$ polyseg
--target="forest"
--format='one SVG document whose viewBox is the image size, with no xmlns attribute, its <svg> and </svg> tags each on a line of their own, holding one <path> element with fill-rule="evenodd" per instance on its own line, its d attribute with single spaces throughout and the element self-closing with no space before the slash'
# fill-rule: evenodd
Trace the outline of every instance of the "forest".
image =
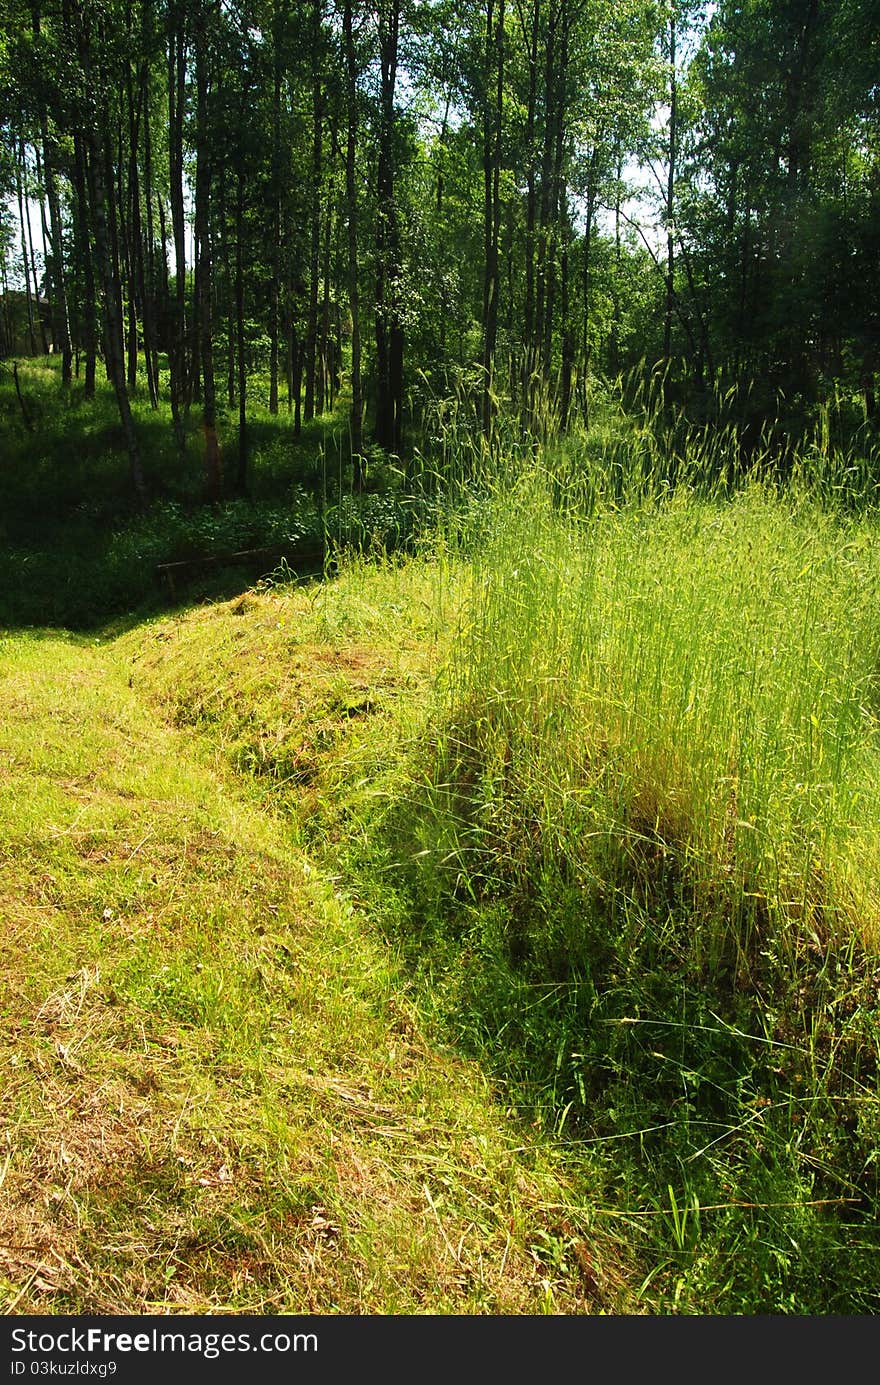
<svg viewBox="0 0 880 1385">
<path fill-rule="evenodd" d="M 880 407 L 880 0 L 0 0 L 0 1046 L 8 1078 L 0 1095 L 0 1310 L 5 1314 L 872 1314 L 880 1310 Z"/>
</svg>

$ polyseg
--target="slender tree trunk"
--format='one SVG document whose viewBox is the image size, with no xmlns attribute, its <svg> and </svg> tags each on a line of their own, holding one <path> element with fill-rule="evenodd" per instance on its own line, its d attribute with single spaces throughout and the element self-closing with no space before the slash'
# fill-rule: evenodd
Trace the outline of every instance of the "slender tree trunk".
<svg viewBox="0 0 880 1385">
<path fill-rule="evenodd" d="M 317 408 L 319 414 L 332 407 L 332 390 L 330 348 L 330 288 L 333 221 L 333 199 L 328 195 L 326 209 L 322 274 L 322 295 L 320 319 L 320 348 L 318 354 Z M 331 146 L 329 170 L 331 185 L 338 150 L 336 124 L 334 120 L 331 132 Z"/>
<path fill-rule="evenodd" d="M 179 377 L 176 373 L 178 362 L 175 358 L 177 324 L 175 307 L 172 300 L 168 256 L 168 231 L 164 196 L 160 193 L 157 200 L 161 251 L 161 293 L 162 297 L 161 318 L 162 323 L 161 336 L 166 341 L 169 366 L 169 392 L 171 404 L 172 425 L 178 450 L 182 456 L 185 448 L 185 439 L 180 409 Z"/>
<path fill-rule="evenodd" d="M 536 158 L 535 137 L 537 94 L 537 74 L 538 38 L 540 19 L 540 0 L 533 1 L 529 47 L 529 79 L 526 128 L 527 173 L 526 225 L 525 230 L 525 277 L 523 378 L 522 383 L 522 409 L 527 422 L 531 422 L 532 377 L 535 369 L 534 346 L 535 320 L 535 253 L 536 201 Z"/>
<path fill-rule="evenodd" d="M 664 360 L 668 366 L 671 360 L 672 342 L 672 325 L 675 308 L 674 277 L 675 264 L 674 207 L 677 148 L 677 107 L 678 89 L 676 63 L 676 22 L 674 12 L 669 21 L 670 92 L 669 136 L 669 153 L 665 213 L 667 237 L 666 296 L 664 318 Z"/>
<path fill-rule="evenodd" d="M 546 303 L 544 317 L 544 334 L 542 347 L 544 379 L 549 387 L 553 371 L 553 334 L 556 304 L 557 274 L 560 241 L 568 235 L 567 218 L 564 213 L 563 162 L 568 71 L 569 15 L 568 0 L 560 0 L 559 19 L 561 30 L 559 58 L 554 77 L 555 95 L 553 105 L 553 149 L 549 212 L 548 250 L 546 272 Z"/>
<path fill-rule="evenodd" d="M 445 105 L 438 142 L 439 150 L 437 157 L 436 196 L 436 218 L 438 224 L 442 224 L 445 182 L 444 173 L 445 153 L 448 143 L 448 128 L 452 97 L 451 91 L 447 91 Z M 447 337 L 448 325 L 446 312 L 441 312 L 439 320 L 439 339 L 438 343 L 440 360 L 445 364 L 447 352 Z"/>
<path fill-rule="evenodd" d="M 18 371 L 18 362 L 13 362 L 13 377 L 16 394 L 23 421 L 28 432 L 33 434 L 34 430 L 33 424 L 24 399 L 21 389 Z"/>
<path fill-rule="evenodd" d="M 84 333 L 85 355 L 84 398 L 90 399 L 94 398 L 96 377 L 96 287 L 91 246 L 89 209 L 85 163 L 86 159 L 85 140 L 78 130 L 74 136 L 74 157 L 75 221 L 79 261 L 82 267 L 84 284 Z"/>
<path fill-rule="evenodd" d="M 560 201 L 562 245 L 560 271 L 561 358 L 560 417 L 560 428 L 563 433 L 568 430 L 571 405 L 572 381 L 574 366 L 574 338 L 570 316 L 569 289 L 569 262 L 570 232 L 567 187 L 563 184 Z"/>
<path fill-rule="evenodd" d="M 294 436 L 298 438 L 301 434 L 302 420 L 302 381 L 304 350 L 295 326 L 291 329 L 291 370 L 294 404 Z"/>
<path fill-rule="evenodd" d="M 365 480 L 363 452 L 363 401 L 362 394 L 359 283 L 358 213 L 356 181 L 357 113 L 357 69 L 352 26 L 352 0 L 345 0 L 343 19 L 346 61 L 347 127 L 346 162 L 346 202 L 348 218 L 347 248 L 348 252 L 348 290 L 351 321 L 351 382 L 352 398 L 350 418 L 351 447 L 353 470 L 353 483 L 356 490 L 361 491 Z"/>
<path fill-rule="evenodd" d="M 552 196 L 555 138 L 555 114 L 558 97 L 556 77 L 557 53 L 556 37 L 559 18 L 559 0 L 551 0 L 547 29 L 544 69 L 544 119 L 543 124 L 540 181 L 539 224 L 537 243 L 535 327 L 534 332 L 534 367 L 531 375 L 535 376 L 542 357 L 546 376 L 546 358 L 544 352 L 549 262 L 551 252 Z"/>
<path fill-rule="evenodd" d="M 208 45 L 209 13 L 217 7 L 209 0 L 200 0 L 196 16 L 195 67 L 197 98 L 196 160 L 196 239 L 197 243 L 196 294 L 198 313 L 198 340 L 202 374 L 202 417 L 205 446 L 206 486 L 211 499 L 219 499 L 222 491 L 222 461 L 216 425 L 216 404 L 213 353 L 212 282 L 213 272 L 210 215 L 214 176 L 210 131 L 208 126 L 210 77 Z"/>
<path fill-rule="evenodd" d="M 148 378 L 152 408 L 158 407 L 159 384 L 158 351 L 156 337 L 156 277 L 153 208 L 152 137 L 149 106 L 149 68 L 145 59 L 141 66 L 141 107 L 143 115 L 144 175 L 144 198 L 146 214 L 146 244 L 142 253 L 144 349 L 148 368 Z M 145 5 L 145 47 L 149 40 L 148 20 L 150 7 Z"/>
<path fill-rule="evenodd" d="M 586 428 L 589 421 L 589 377 L 591 352 L 589 331 L 592 287 L 591 276 L 592 233 L 595 208 L 595 180 L 590 176 L 587 193 L 582 262 L 582 318 L 580 388 L 580 406 L 583 422 Z M 591 172 L 596 157 L 594 152 L 591 162 Z"/>
<path fill-rule="evenodd" d="M 238 369 L 238 411 L 239 415 L 237 489 L 240 494 L 247 494 L 248 484 L 248 446 L 246 400 L 247 384 L 244 315 L 244 173 L 240 166 L 237 173 L 236 188 L 235 231 L 236 237 L 235 264 L 235 288 L 236 334 Z"/>
<path fill-rule="evenodd" d="M 123 349 L 123 325 L 119 305 L 118 283 L 114 282 L 118 277 L 113 257 L 108 224 L 108 204 L 112 206 L 112 198 L 107 198 L 103 172 L 110 162 L 109 138 L 104 131 L 102 152 L 98 150 L 94 133 L 90 129 L 87 135 L 88 166 L 91 177 L 91 190 L 97 257 L 102 287 L 106 368 L 116 399 L 128 450 L 131 480 L 137 497 L 142 501 L 147 496 L 139 443 L 132 416 L 125 380 Z M 81 48 L 80 56 L 88 79 L 90 67 L 86 49 Z"/>
<path fill-rule="evenodd" d="M 123 364 L 123 380 L 125 376 L 123 335 L 124 327 L 124 311 L 119 234 L 116 211 L 117 205 L 121 205 L 121 188 L 117 187 L 114 171 L 109 129 L 104 127 L 102 133 L 100 155 L 102 162 L 101 173 L 105 195 L 105 210 L 109 252 L 111 259 L 111 282 L 115 297 L 114 320 L 119 323 L 120 337 L 120 348 Z M 110 363 L 105 350 L 105 368 L 111 384 Z"/>
<path fill-rule="evenodd" d="M 50 140 L 47 116 L 43 107 L 40 120 L 40 129 L 43 154 L 43 175 L 49 210 L 51 233 L 46 243 L 51 246 L 51 276 L 53 288 L 53 337 L 56 350 L 60 349 L 62 356 L 62 384 L 67 388 L 72 382 L 72 351 L 61 212 L 54 167 L 54 151 Z M 39 5 L 35 3 L 32 10 L 34 36 L 39 38 L 41 25 Z"/>
<path fill-rule="evenodd" d="M 502 148 L 505 0 L 488 0 L 486 32 L 486 108 L 484 120 L 484 164 L 486 261 L 485 266 L 483 354 L 483 390 L 481 416 L 483 432 L 489 436 L 496 409 L 494 387 L 495 352 L 497 339 L 499 290 L 500 178 Z"/>
<path fill-rule="evenodd" d="M 28 261 L 28 247 L 25 236 L 25 220 L 21 170 L 18 159 L 15 163 L 16 186 L 21 232 L 22 255 L 30 345 L 32 355 L 37 355 L 34 315 L 34 307 L 31 290 L 30 271 Z M 37 309 L 39 309 L 38 287 L 34 276 L 37 299 Z M 24 144 L 22 140 L 21 147 L 23 160 Z"/>
<path fill-rule="evenodd" d="M 400 0 L 385 0 L 378 12 L 380 71 L 380 95 L 376 243 L 376 393 L 375 441 L 388 453 L 400 455 L 402 446 L 403 365 L 404 335 L 399 310 L 400 234 L 395 195 L 396 162 L 394 149 L 395 99 L 399 44 Z"/>
<path fill-rule="evenodd" d="M 230 242 L 226 197 L 227 178 L 222 174 L 218 179 L 218 207 L 220 279 L 227 289 L 226 299 L 233 307 L 235 302 L 235 280 L 231 266 L 232 252 Z M 236 406 L 236 368 L 237 334 L 233 327 L 230 314 L 229 327 L 227 337 L 226 381 L 228 406 L 231 411 Z M 236 200 L 238 185 L 238 174 L 236 174 Z"/>
<path fill-rule="evenodd" d="M 305 391 L 304 416 L 306 423 L 314 417 L 317 358 L 320 240 L 321 216 L 323 98 L 320 64 L 319 40 L 320 28 L 320 0 L 314 0 L 313 13 L 312 86 L 312 162 L 308 324 L 305 348 Z"/>
<path fill-rule="evenodd" d="M 0 308 L 0 348 L 0 355 L 10 355 L 14 350 L 14 336 L 11 303 L 9 292 L 8 263 L 5 259 L 0 262 L 0 299 L 2 299 L 2 308 Z"/>
<path fill-rule="evenodd" d="M 281 260 L 282 256 L 281 229 L 282 178 L 281 169 L 282 153 L 281 136 L 282 40 L 286 30 L 288 11 L 287 0 L 275 0 L 273 12 L 273 81 L 272 126 L 272 270 L 270 293 L 270 316 L 269 327 L 270 349 L 270 387 L 269 406 L 270 414 L 277 415 L 278 406 Z"/>
<path fill-rule="evenodd" d="M 620 365 L 620 332 L 621 316 L 620 287 L 622 252 L 620 223 L 621 215 L 622 155 L 620 142 L 618 137 L 615 168 L 616 176 L 615 184 L 614 235 L 614 269 L 612 281 L 612 318 L 610 344 L 610 361 L 612 373 L 618 374 Z"/>
<path fill-rule="evenodd" d="M 137 387 L 138 349 L 138 333 L 136 273 L 136 264 L 131 232 L 133 218 L 132 207 L 132 180 L 129 167 L 127 181 L 125 175 L 127 163 L 125 156 L 125 137 L 122 118 L 120 117 L 117 135 L 116 179 L 119 191 L 117 214 L 118 220 L 118 233 L 125 301 L 127 308 L 127 379 L 129 392 L 133 395 Z M 108 175 L 108 187 L 112 185 Z"/>
<path fill-rule="evenodd" d="M 27 181 L 25 184 L 25 210 L 31 266 L 34 288 L 34 305 L 39 328 L 43 354 L 49 354 L 50 346 L 40 301 L 39 285 L 30 210 L 30 199 L 28 193 Z M 44 286 L 46 299 L 51 299 L 48 271 L 45 264 L 45 252 L 44 254 Z M 23 169 L 27 172 L 25 141 L 22 141 L 21 146 Z M 41 226 L 45 229 L 45 215 L 42 199 L 40 199 Z M 44 248 L 48 243 L 48 238 L 44 230 Z"/>
<path fill-rule="evenodd" d="M 286 409 L 289 416 L 293 412 L 293 333 L 286 314 L 283 323 L 285 346 L 285 375 L 286 397 Z"/>
<path fill-rule="evenodd" d="M 173 425 L 179 451 L 183 456 L 185 441 L 181 412 L 188 393 L 186 373 L 186 271 L 182 128 L 185 93 L 185 53 L 186 43 L 181 10 L 175 7 L 171 13 L 171 28 L 168 38 L 167 90 L 168 110 L 169 174 L 169 194 L 175 262 L 175 289 L 173 305 L 169 297 L 171 316 L 169 352 L 171 406 Z"/>
<path fill-rule="evenodd" d="M 152 341 L 148 325 L 149 317 L 145 272 L 139 172 L 140 129 L 146 80 L 145 63 L 139 75 L 137 101 L 132 87 L 130 69 L 127 78 L 129 114 L 129 178 L 130 230 L 129 239 L 133 297 L 139 302 L 143 335 L 145 370 L 151 404 L 154 409 L 158 406 L 158 396 L 153 371 Z M 137 371 L 138 346 L 137 318 L 135 313 L 132 343 Z"/>
</svg>

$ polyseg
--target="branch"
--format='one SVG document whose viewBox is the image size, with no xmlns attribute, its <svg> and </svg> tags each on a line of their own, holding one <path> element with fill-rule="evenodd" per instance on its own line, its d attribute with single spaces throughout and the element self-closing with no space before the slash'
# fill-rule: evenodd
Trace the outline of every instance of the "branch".
<svg viewBox="0 0 880 1385">
<path fill-rule="evenodd" d="M 625 222 L 637 231 L 651 258 L 655 268 L 665 280 L 666 270 L 644 234 L 640 225 L 619 208 L 610 208 L 606 206 L 606 210 L 618 212 Z M 672 295 L 676 313 L 686 333 L 693 351 L 697 352 L 697 345 L 690 324 L 681 307 L 678 295 L 673 287 Z"/>
</svg>

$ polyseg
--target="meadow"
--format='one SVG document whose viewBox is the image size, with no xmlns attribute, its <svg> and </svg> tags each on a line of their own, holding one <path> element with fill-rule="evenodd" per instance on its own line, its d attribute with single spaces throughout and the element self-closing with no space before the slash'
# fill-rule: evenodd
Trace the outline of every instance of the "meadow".
<svg viewBox="0 0 880 1385">
<path fill-rule="evenodd" d="M 663 429 L 649 407 L 624 413 L 609 395 L 586 436 L 540 446 L 510 430 L 487 452 L 461 404 L 443 403 L 426 434 L 420 486 L 376 460 L 364 499 L 351 494 L 340 421 L 329 416 L 292 441 L 288 422 L 257 415 L 251 495 L 216 507 L 201 503 L 196 435 L 187 471 L 156 419 L 152 506 L 131 508 L 109 412 L 79 438 L 52 378 L 25 372 L 37 431 L 28 433 L 6 391 L 0 656 L 4 686 L 0 834 L 6 1088 L 0 1284 L 6 1312 L 872 1313 L 880 1304 L 878 1030 L 880 859 L 876 453 L 867 437 L 848 451 L 821 429 L 783 459 L 769 445 L 743 463 L 730 429 Z M 211 569 L 169 604 L 154 571 L 160 562 L 301 538 L 321 536 L 327 571 Z"/>
</svg>

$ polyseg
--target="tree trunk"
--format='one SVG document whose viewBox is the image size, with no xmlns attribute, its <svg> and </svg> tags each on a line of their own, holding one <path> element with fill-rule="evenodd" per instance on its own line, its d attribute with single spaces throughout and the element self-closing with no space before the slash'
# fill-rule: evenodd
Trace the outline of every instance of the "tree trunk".
<svg viewBox="0 0 880 1385">
<path fill-rule="evenodd" d="M 146 241 L 142 251 L 142 277 L 144 346 L 152 408 L 158 408 L 159 386 L 158 352 L 156 337 L 156 276 L 153 208 L 152 141 L 149 105 L 149 68 L 145 59 L 141 65 L 140 82 L 141 86 L 140 99 L 143 116 L 144 172 L 144 196 L 146 215 Z M 150 11 L 148 6 L 144 7 L 145 47 L 149 41 L 148 19 Z"/>
<path fill-rule="evenodd" d="M 538 366 L 544 353 L 546 333 L 548 269 L 551 245 L 553 157 L 555 145 L 555 110 L 558 97 L 556 74 L 557 53 L 556 38 L 559 14 L 558 2 L 554 5 L 551 1 L 547 30 L 544 69 L 544 126 L 542 134 L 539 216 L 537 246 L 535 319 L 532 376 L 536 376 Z M 546 358 L 543 363 L 546 372 Z"/>
<path fill-rule="evenodd" d="M 302 418 L 302 381 L 304 353 L 302 343 L 294 326 L 291 331 L 291 370 L 294 405 L 294 436 L 298 438 L 301 434 Z"/>
<path fill-rule="evenodd" d="M 595 184 L 592 174 L 596 159 L 595 148 L 591 160 L 591 166 L 587 192 L 585 223 L 583 241 L 582 270 L 582 322 L 579 400 L 582 419 L 586 428 L 589 421 L 589 374 L 591 353 L 589 331 L 591 296 L 591 268 L 592 236 L 595 207 Z"/>
<path fill-rule="evenodd" d="M 282 61 L 281 45 L 286 26 L 288 11 L 287 0 L 276 0 L 273 11 L 273 90 L 272 113 L 272 263 L 269 330 L 270 346 L 270 385 L 269 406 L 270 414 L 274 416 L 278 414 L 278 397 L 281 263 L 282 252 L 281 231 L 282 176 L 281 115 Z"/>
<path fill-rule="evenodd" d="M 358 224 L 357 192 L 355 179 L 357 135 L 357 70 L 352 25 L 352 0 L 345 0 L 343 19 L 346 61 L 347 129 L 346 162 L 346 202 L 348 218 L 347 248 L 348 252 L 348 290 L 351 321 L 351 382 L 352 398 L 350 418 L 351 449 L 354 489 L 360 492 L 364 483 L 363 434 L 363 406 L 361 372 L 361 345 L 360 330 Z"/>
<path fill-rule="evenodd" d="M 326 211 L 322 275 L 322 296 L 320 320 L 320 345 L 318 355 L 317 412 L 321 414 L 332 407 L 332 388 L 330 350 L 330 290 L 333 220 L 333 200 L 328 196 Z M 331 185 L 338 150 L 336 121 L 331 128 L 331 148 L 329 170 Z"/>
<path fill-rule="evenodd" d="M 28 195 L 27 183 L 25 181 L 25 211 L 30 259 L 34 290 L 34 304 L 37 321 L 39 328 L 43 354 L 49 354 L 50 346 L 46 331 L 46 327 L 40 303 L 39 284 L 30 211 L 30 201 Z M 27 170 L 24 140 L 21 145 L 23 166 L 25 173 Z M 46 296 L 49 297 L 48 276 L 44 269 L 44 285 L 46 289 Z M 41 206 L 41 218 L 45 221 Z"/>
<path fill-rule="evenodd" d="M 535 238 L 536 216 L 536 158 L 535 137 L 537 94 L 537 61 L 540 14 L 540 0 L 533 1 L 529 49 L 529 78 L 526 131 L 527 185 L 525 243 L 524 347 L 522 373 L 522 410 L 527 423 L 531 422 L 532 377 L 535 369 L 534 348 L 535 314 Z"/>
<path fill-rule="evenodd" d="M 322 167 L 323 96 L 321 77 L 319 42 L 321 13 L 319 0 L 314 0 L 313 15 L 312 82 L 312 162 L 308 324 L 305 348 L 305 391 L 304 416 L 306 423 L 314 417 L 317 358 L 318 313 Z"/>
<path fill-rule="evenodd" d="M 230 247 L 230 239 L 226 199 L 227 178 L 225 172 L 218 178 L 218 207 L 220 283 L 226 286 L 227 291 L 226 298 L 230 306 L 229 325 L 227 333 L 226 380 L 228 406 L 231 412 L 236 406 L 236 367 L 237 335 L 232 322 L 235 300 L 235 280 L 231 266 L 231 259 L 234 252 Z M 236 199 L 237 193 L 238 174 L 236 175 Z"/>
<path fill-rule="evenodd" d="M 169 158 L 169 194 L 175 262 L 175 291 L 171 315 L 169 353 L 171 407 L 174 429 L 179 451 L 183 455 L 185 440 L 181 411 L 188 394 L 186 364 L 186 272 L 182 129 L 185 94 L 185 38 L 182 13 L 176 7 L 171 14 L 172 27 L 168 39 L 168 58 L 167 81 Z"/>
<path fill-rule="evenodd" d="M 120 335 L 119 342 L 122 364 L 122 379 L 125 379 L 124 346 L 123 337 L 124 323 L 123 300 L 116 214 L 118 195 L 116 191 L 109 131 L 106 126 L 100 126 L 100 148 L 97 153 L 103 164 L 99 171 L 104 193 L 104 209 L 106 222 L 107 246 L 110 259 L 110 281 L 114 297 L 113 320 L 118 326 Z M 111 366 L 105 345 L 105 369 L 108 381 L 112 383 Z M 94 156 L 90 145 L 88 159 L 89 166 Z M 93 220 L 97 217 L 94 211 Z"/>
<path fill-rule="evenodd" d="M 619 137 L 617 143 L 615 170 L 616 174 L 615 184 L 614 233 L 614 267 L 612 279 L 612 319 L 610 341 L 610 366 L 613 374 L 618 374 L 620 365 L 620 328 L 621 320 L 620 281 L 622 253 L 620 221 L 621 214 L 622 153 Z"/>
<path fill-rule="evenodd" d="M 15 165 L 16 187 L 20 220 L 23 266 L 31 354 L 37 355 L 34 315 L 34 305 L 32 297 L 30 271 L 28 260 L 28 247 L 25 237 L 25 215 L 24 211 L 25 199 L 23 195 L 21 167 L 17 159 Z M 34 287 L 36 295 L 37 312 L 39 316 L 39 296 L 37 279 L 34 271 Z M 22 162 L 24 158 L 24 142 L 20 142 Z M 28 237 L 31 241 L 31 256 L 33 256 L 32 237 Z"/>
<path fill-rule="evenodd" d="M 481 410 L 481 423 L 484 434 L 490 435 L 495 412 L 494 375 L 498 320 L 498 304 L 500 284 L 499 267 L 501 141 L 503 112 L 504 38 L 505 0 L 488 0 L 486 23 L 486 66 L 484 132 L 484 187 L 485 255 L 483 347 L 483 390 Z"/>
<path fill-rule="evenodd" d="M 86 157 L 85 143 L 81 132 L 77 131 L 74 136 L 74 160 L 75 222 L 79 261 L 82 267 L 84 279 L 84 320 L 83 324 L 85 353 L 84 398 L 90 399 L 94 398 L 96 374 L 96 291 L 93 260 L 90 239 L 90 224 L 85 163 Z"/>
<path fill-rule="evenodd" d="M 572 381 L 574 365 L 574 340 L 570 318 L 569 289 L 569 258 L 570 230 L 568 218 L 568 204 L 567 187 L 563 184 L 560 201 L 561 232 L 563 239 L 560 270 L 561 361 L 561 379 L 559 409 L 560 430 L 564 433 L 568 430 L 571 405 Z"/>
<path fill-rule="evenodd" d="M 72 382 L 72 353 L 61 213 L 54 168 L 54 151 L 50 141 L 47 116 L 43 107 L 40 119 L 40 129 L 43 154 L 43 171 L 46 195 L 48 201 L 51 232 L 47 242 L 51 247 L 51 277 L 53 288 L 53 337 L 56 351 L 60 349 L 62 356 L 62 384 L 67 387 Z M 39 38 L 41 25 L 39 5 L 34 3 L 32 11 L 34 36 Z"/>
<path fill-rule="evenodd" d="M 560 53 L 554 79 L 555 95 L 553 106 L 553 151 L 549 211 L 549 239 L 546 274 L 546 303 L 544 317 L 544 334 L 542 347 L 544 379 L 549 388 L 553 370 L 553 333 L 555 317 L 558 261 L 560 240 L 567 237 L 568 231 L 563 185 L 563 163 L 568 71 L 569 17 L 568 0 L 560 0 L 559 20 L 561 28 Z"/>
<path fill-rule="evenodd" d="M 244 264 L 243 260 L 244 218 L 244 173 L 240 166 L 237 173 L 236 188 L 235 231 L 236 237 L 235 266 L 235 296 L 236 338 L 238 373 L 238 413 L 239 417 L 237 487 L 239 494 L 246 495 L 248 487 L 248 448 L 246 402 L 247 379 L 246 368 L 244 315 Z"/>
<path fill-rule="evenodd" d="M 209 10 L 216 8 L 211 0 L 200 0 L 196 18 L 195 51 L 195 70 L 197 97 L 196 138 L 196 239 L 197 243 L 196 296 L 198 315 L 198 342 L 202 374 L 202 418 L 205 447 L 206 484 L 208 495 L 216 501 L 222 493 L 222 460 L 216 426 L 216 404 L 213 353 L 212 285 L 213 271 L 210 214 L 214 174 L 212 157 L 211 134 L 208 124 L 210 69 L 208 46 Z"/>
<path fill-rule="evenodd" d="M 377 444 L 390 454 L 400 455 L 402 448 L 403 365 L 404 335 L 399 310 L 400 238 L 398 215 L 395 199 L 395 98 L 399 42 L 400 0 L 387 0 L 378 9 L 380 68 L 380 100 L 377 202 L 376 251 L 377 274 L 376 299 L 377 394 L 374 437 Z"/>
<path fill-rule="evenodd" d="M 112 199 L 107 197 L 104 173 L 111 160 L 108 133 L 103 133 L 103 150 L 99 151 L 94 133 L 89 129 L 87 136 L 88 166 L 91 177 L 91 190 L 97 257 L 102 286 L 105 352 L 107 372 L 116 398 L 127 446 L 132 484 L 139 500 L 145 500 L 146 490 L 139 444 L 126 388 L 123 349 L 123 325 L 119 306 L 118 273 L 113 257 L 108 226 L 108 203 L 112 206 Z M 89 71 L 88 51 L 81 48 L 80 55 L 87 78 Z"/>
<path fill-rule="evenodd" d="M 674 12 L 669 21 L 670 88 L 669 153 L 665 213 L 667 232 L 666 296 L 664 318 L 664 361 L 668 366 L 671 360 L 672 338 L 672 324 L 675 305 L 674 280 L 674 203 L 677 149 L 677 97 L 678 91 L 676 63 L 676 22 Z"/>
<path fill-rule="evenodd" d="M 157 408 L 158 399 L 154 377 L 150 335 L 148 329 L 148 309 L 144 263 L 139 170 L 140 127 L 146 72 L 142 71 L 139 76 L 137 101 L 133 93 L 130 70 L 127 74 L 127 89 L 129 120 L 129 236 L 132 300 L 139 302 L 143 334 L 145 369 L 152 408 Z M 129 346 L 134 352 L 135 382 L 138 359 L 137 315 L 132 314 L 134 329 Z"/>
</svg>

